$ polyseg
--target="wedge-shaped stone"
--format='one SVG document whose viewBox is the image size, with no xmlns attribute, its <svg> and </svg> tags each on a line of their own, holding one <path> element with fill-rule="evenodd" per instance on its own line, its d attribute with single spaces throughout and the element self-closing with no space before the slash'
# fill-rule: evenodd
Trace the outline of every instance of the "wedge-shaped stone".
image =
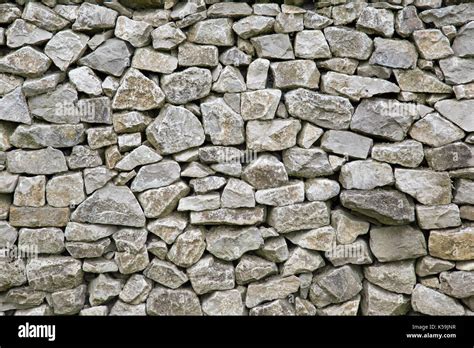
<svg viewBox="0 0 474 348">
<path fill-rule="evenodd" d="M 255 199 L 257 203 L 266 205 L 275 206 L 282 206 L 294 204 L 303 202 L 305 196 L 304 183 L 301 181 L 299 181 L 275 188 L 273 188 L 258 190 L 255 194 Z"/>
<path fill-rule="evenodd" d="M 391 37 L 394 32 L 394 16 L 392 11 L 383 8 L 379 9 L 371 6 L 368 6 L 362 10 L 356 24 L 358 30 L 364 31 L 368 33 L 382 35 L 386 37 Z"/>
<path fill-rule="evenodd" d="M 231 262 L 223 261 L 215 258 L 211 255 L 206 255 L 195 264 L 187 269 L 186 271 L 192 286 L 196 294 L 201 295 L 217 290 L 229 290 L 234 288 L 235 284 L 234 267 Z"/>
<path fill-rule="evenodd" d="M 322 227 L 305 231 L 298 231 L 285 234 L 285 238 L 286 238 L 294 244 L 306 249 L 324 251 L 328 251 L 335 245 L 336 241 L 336 237 L 334 228 L 330 226 L 324 226 Z"/>
<path fill-rule="evenodd" d="M 179 200 L 187 195 L 190 189 L 184 182 L 180 181 L 174 184 L 156 189 L 151 189 L 141 193 L 138 195 L 138 199 L 143 209 L 144 213 L 147 218 L 157 218 L 170 213 L 177 207 Z"/>
<path fill-rule="evenodd" d="M 150 24 L 143 21 L 139 21 L 131 19 L 126 16 L 119 16 L 115 24 L 114 35 L 119 38 L 128 42 L 135 47 L 142 47 L 147 45 L 150 41 L 150 35 L 153 28 Z"/>
<path fill-rule="evenodd" d="M 386 290 L 366 281 L 363 285 L 362 295 L 361 310 L 362 314 L 368 316 L 374 315 L 377 316 L 400 315 L 405 315 L 410 309 L 410 297 L 405 295 L 392 292 Z"/>
<path fill-rule="evenodd" d="M 370 232 L 370 246 L 372 251 L 380 262 L 401 261 L 401 260 L 414 259 L 427 254 L 426 243 L 423 233 L 419 230 L 413 227 L 407 225 L 405 226 L 381 227 L 373 227 Z"/>
<path fill-rule="evenodd" d="M 31 124 L 31 117 L 26 100 L 21 87 L 17 87 L 17 88 L 5 95 L 0 100 L 0 120 L 14 122 L 18 123 Z"/>
<path fill-rule="evenodd" d="M 78 222 L 85 222 L 101 224 L 109 224 L 130 226 L 141 227 L 145 225 L 145 216 L 137 200 L 128 187 L 124 186 L 117 186 L 109 184 L 103 188 L 99 189 L 83 202 L 77 208 L 72 215 L 72 220 Z"/>
<path fill-rule="evenodd" d="M 287 277 L 274 277 L 267 280 L 266 281 L 251 283 L 248 287 L 246 295 L 245 303 L 248 308 L 252 308 L 263 302 L 277 299 L 286 298 L 287 296 L 297 292 L 300 286 L 300 280 L 296 276 L 292 275 Z"/>
<path fill-rule="evenodd" d="M 411 304 L 414 310 L 423 314 L 436 316 L 443 315 L 445 316 L 450 315 L 454 315 L 458 316 L 465 315 L 465 310 L 461 304 L 456 300 L 438 291 L 429 288 L 420 284 L 417 284 L 413 292 L 411 300 Z"/>
<path fill-rule="evenodd" d="M 156 49 L 170 50 L 174 48 L 184 41 L 186 40 L 186 35 L 178 28 L 177 28 L 175 23 L 171 22 L 172 23 L 166 23 L 160 26 L 152 31 L 151 35 L 153 42 L 153 48 Z"/>
<path fill-rule="evenodd" d="M 466 3 L 455 6 L 450 6 L 423 11 L 420 15 L 420 18 L 426 23 L 433 23 L 436 27 L 440 27 L 448 25 L 461 25 L 471 20 L 474 14 L 474 4 L 470 3 Z"/>
<path fill-rule="evenodd" d="M 266 120 L 273 119 L 278 107 L 282 93 L 279 89 L 263 89 L 258 91 L 244 92 L 241 95 L 241 113 L 242 117 L 245 121 L 252 120 Z"/>
<path fill-rule="evenodd" d="M 194 100 L 202 98 L 206 96 L 210 93 L 212 81 L 211 71 L 205 69 L 192 67 L 180 72 L 162 76 L 161 81 L 161 86 L 166 96 L 167 101 L 173 104 L 184 104 Z"/>
<path fill-rule="evenodd" d="M 439 259 L 428 255 L 421 258 L 417 260 L 415 271 L 418 276 L 425 277 L 431 275 L 436 275 L 444 271 L 450 270 L 455 267 L 455 263 L 450 261 Z"/>
<path fill-rule="evenodd" d="M 74 288 L 81 284 L 83 280 L 83 273 L 81 269 L 81 262 L 71 257 L 63 256 L 49 256 L 32 259 L 27 263 L 26 272 L 29 284 L 33 289 L 51 292 Z"/>
<path fill-rule="evenodd" d="M 319 268 L 323 267 L 326 264 L 319 252 L 298 247 L 295 247 L 290 253 L 288 258 L 282 266 L 281 271 L 281 276 L 286 276 L 312 272 Z"/>
<path fill-rule="evenodd" d="M 65 237 L 67 241 L 74 241 L 91 242 L 99 240 L 110 236 L 118 230 L 115 226 L 104 226 L 100 225 L 86 224 L 74 222 L 68 222 L 65 231 Z"/>
<path fill-rule="evenodd" d="M 251 121 L 247 122 L 246 131 L 246 137 L 247 147 L 249 150 L 260 151 L 280 151 L 292 147 L 296 145 L 296 137 L 301 128 L 301 124 L 299 120 L 290 119 L 286 120 L 258 121 Z"/>
<path fill-rule="evenodd" d="M 254 255 L 248 254 L 242 256 L 239 261 L 235 269 L 235 276 L 237 284 L 244 284 L 260 280 L 266 277 L 277 273 L 278 269 L 275 263 L 271 261 L 266 260 Z"/>
<path fill-rule="evenodd" d="M 73 25 L 74 30 L 82 31 L 97 30 L 113 28 L 115 24 L 118 13 L 111 9 L 101 6 L 89 3 L 83 3 L 80 7 L 77 14 L 77 18 Z"/>
<path fill-rule="evenodd" d="M 122 158 L 115 166 L 116 169 L 124 171 L 128 171 L 132 170 L 138 166 L 159 162 L 162 158 L 158 153 L 149 147 L 145 145 L 141 145 Z"/>
<path fill-rule="evenodd" d="M 474 48 L 472 44 L 474 37 L 474 23 L 471 21 L 462 27 L 457 34 L 452 44 L 452 48 L 455 54 L 460 57 L 470 57 L 474 56 Z"/>
<path fill-rule="evenodd" d="M 210 136 L 211 142 L 215 145 L 234 145 L 244 143 L 244 122 L 240 114 L 236 113 L 224 100 L 223 98 L 217 98 L 213 100 L 205 102 L 201 104 L 202 119 L 205 133 Z"/>
<path fill-rule="evenodd" d="M 331 53 L 327 42 L 322 31 L 318 30 L 304 30 L 297 33 L 295 37 L 295 53 L 296 57 L 308 59 L 314 59 L 329 58 L 331 57 Z"/>
<path fill-rule="evenodd" d="M 219 224 L 228 225 L 254 225 L 263 222 L 265 218 L 265 207 L 256 207 L 254 208 L 238 208 L 234 209 L 230 208 L 224 208 L 199 212 L 190 212 L 190 220 L 191 224 L 202 225 L 221 225 Z"/>
<path fill-rule="evenodd" d="M 333 129 L 348 129 L 354 109 L 349 100 L 344 97 L 323 95 L 306 89 L 296 89 L 285 94 L 285 104 L 290 115 L 312 123 L 321 127 Z"/>
<path fill-rule="evenodd" d="M 399 190 L 408 194 L 421 203 L 429 205 L 445 204 L 449 204 L 452 198 L 451 191 L 451 181 L 448 173 L 441 173 L 425 170 L 397 169 L 395 171 L 395 185 Z"/>
<path fill-rule="evenodd" d="M 61 71 L 66 71 L 68 67 L 80 58 L 86 50 L 89 37 L 83 34 L 75 32 L 71 30 L 65 30 L 67 31 L 62 31 L 53 36 L 51 40 L 46 45 L 44 49 L 45 53 Z"/>
<path fill-rule="evenodd" d="M 41 44 L 51 39 L 52 35 L 51 33 L 21 19 L 16 19 L 12 25 L 5 31 L 6 41 L 7 46 L 13 48 L 17 48 L 26 45 L 34 45 Z"/>
<path fill-rule="evenodd" d="M 474 81 L 474 59 L 470 58 L 461 58 L 455 56 L 440 60 L 439 63 L 441 69 L 444 75 L 444 78 L 447 84 L 453 85 L 458 84 L 465 84 L 470 83 Z"/>
<path fill-rule="evenodd" d="M 451 99 L 439 101 L 435 105 L 435 109 L 442 115 L 446 118 L 454 123 L 467 132 L 474 132 L 474 117 L 470 116 L 470 111 L 474 106 L 474 100 L 469 100 L 459 101 Z"/>
<path fill-rule="evenodd" d="M 462 228 L 447 230 L 431 231 L 428 242 L 430 255 L 443 259 L 456 261 L 469 260 L 474 258 L 474 228 L 470 227 L 460 227 Z"/>
<path fill-rule="evenodd" d="M 431 113 L 415 123 L 409 133 L 412 138 L 426 144 L 434 147 L 438 147 L 463 139 L 465 135 L 461 129 L 442 117 L 437 113 Z"/>
<path fill-rule="evenodd" d="M 143 274 L 147 277 L 151 279 L 159 284 L 163 285 L 172 289 L 176 289 L 188 281 L 186 274 L 173 264 L 167 261 L 160 260 L 156 258 L 154 258 L 144 271 Z"/>
<path fill-rule="evenodd" d="M 108 40 L 91 53 L 79 60 L 79 64 L 87 66 L 92 69 L 100 71 L 118 77 L 122 75 L 124 71 L 130 64 L 131 50 L 124 41 L 114 38 Z"/>
<path fill-rule="evenodd" d="M 51 61 L 48 56 L 29 46 L 26 46 L 7 54 L 0 58 L 0 72 L 4 72 L 25 77 L 38 77 L 42 75 L 47 71 L 51 64 Z"/>
<path fill-rule="evenodd" d="M 206 248 L 206 244 L 204 232 L 203 228 L 188 228 L 185 232 L 178 236 L 178 237 L 167 255 L 168 259 L 173 263 L 181 267 L 189 267 L 196 263 L 202 256 Z"/>
<path fill-rule="evenodd" d="M 401 225 L 413 222 L 415 220 L 414 205 L 411 199 L 407 198 L 404 194 L 394 190 L 382 189 L 377 189 L 373 190 L 346 190 L 341 193 L 340 198 L 343 206 L 354 211 L 373 218 L 384 224 L 393 225 Z"/>
<path fill-rule="evenodd" d="M 285 233 L 299 230 L 316 228 L 328 225 L 330 224 L 329 210 L 328 206 L 322 202 L 312 202 L 308 203 L 304 203 L 272 208 L 270 211 L 268 219 L 268 224 L 276 229 L 280 233 Z"/>
<path fill-rule="evenodd" d="M 338 244 L 349 244 L 354 243 L 358 236 L 365 234 L 369 231 L 370 223 L 349 213 L 343 209 L 337 209 L 331 211 L 331 224 L 334 228 Z"/>
<path fill-rule="evenodd" d="M 423 71 L 418 68 L 407 70 L 394 70 L 394 74 L 401 91 L 407 92 L 426 93 L 451 93 L 452 88 L 446 84 L 442 82 L 434 75 Z"/>
<path fill-rule="evenodd" d="M 222 202 L 221 207 L 226 208 L 255 207 L 254 191 L 253 187 L 244 181 L 238 179 L 230 178 L 227 183 L 227 184 L 222 192 L 221 201 Z"/>
</svg>

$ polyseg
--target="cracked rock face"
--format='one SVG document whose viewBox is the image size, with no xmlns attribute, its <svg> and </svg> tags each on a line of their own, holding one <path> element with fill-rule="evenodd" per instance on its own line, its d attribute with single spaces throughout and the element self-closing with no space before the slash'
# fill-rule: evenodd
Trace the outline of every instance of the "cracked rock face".
<svg viewBox="0 0 474 348">
<path fill-rule="evenodd" d="M 151 316 L 250 315 L 473 315 L 474 299 L 474 2 L 449 0 L 327 1 L 256 1 L 240 2 L 205 0 L 19 1 L 0 3 L 0 249 L 32 251 L 25 256 L 0 258 L 0 315 L 147 315 Z"/>
</svg>

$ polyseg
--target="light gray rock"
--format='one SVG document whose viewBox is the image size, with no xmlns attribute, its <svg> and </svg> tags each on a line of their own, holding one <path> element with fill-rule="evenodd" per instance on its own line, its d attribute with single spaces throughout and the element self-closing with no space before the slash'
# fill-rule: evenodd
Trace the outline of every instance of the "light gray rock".
<svg viewBox="0 0 474 348">
<path fill-rule="evenodd" d="M 26 264 L 26 273 L 30 287 L 36 290 L 41 290 L 51 292 L 62 290 L 71 289 L 80 285 L 83 279 L 83 274 L 80 261 L 67 256 L 49 256 L 32 259 Z"/>
<path fill-rule="evenodd" d="M 255 207 L 254 188 L 242 180 L 231 178 L 227 182 L 227 184 L 222 192 L 221 201 L 221 206 L 225 208 Z"/>
<path fill-rule="evenodd" d="M 265 16 L 257 16 L 253 15 L 244 18 L 234 23 L 232 27 L 235 33 L 244 39 L 248 39 L 252 37 L 272 32 L 275 21 L 273 18 Z"/>
<path fill-rule="evenodd" d="M 71 30 L 65 30 L 54 35 L 50 41 L 49 40 L 44 49 L 45 53 L 61 71 L 66 71 L 70 65 L 77 61 L 82 56 L 86 49 L 89 38 L 87 35 L 75 32 Z"/>
<path fill-rule="evenodd" d="M 145 276 L 151 279 L 159 284 L 163 285 L 172 289 L 176 289 L 188 281 L 188 278 L 185 273 L 172 263 L 154 258 L 143 272 Z"/>
<path fill-rule="evenodd" d="M 297 144 L 301 147 L 307 149 L 311 147 L 321 136 L 324 132 L 322 129 L 309 123 L 304 123 L 301 130 L 298 135 L 297 140 Z"/>
<path fill-rule="evenodd" d="M 160 52 L 155 50 L 150 47 L 143 47 L 137 49 L 134 54 L 131 65 L 134 68 L 141 70 L 152 71 L 152 72 L 168 74 L 172 73 L 177 68 L 178 64 L 178 58 L 169 54 Z"/>
<path fill-rule="evenodd" d="M 171 248 L 167 256 L 170 261 L 176 265 L 183 267 L 189 267 L 196 263 L 201 257 L 205 250 L 206 246 L 205 237 L 202 229 L 198 228 L 189 228 L 183 233 L 178 236 L 175 242 Z"/>
<path fill-rule="evenodd" d="M 202 98 L 208 95 L 210 91 L 212 79 L 211 72 L 206 69 L 192 67 L 182 71 L 168 75 L 164 75 L 161 79 L 161 86 L 166 96 L 167 101 L 173 104 L 184 104 L 194 100 Z"/>
<path fill-rule="evenodd" d="M 321 227 L 329 224 L 329 211 L 327 205 L 321 202 L 311 202 L 309 203 L 302 203 L 279 207 L 275 207 L 271 209 L 268 218 L 268 224 L 276 229 L 280 233 L 285 233 L 305 229 L 309 229 Z"/>
<path fill-rule="evenodd" d="M 383 143 L 375 144 L 372 149 L 371 157 L 376 160 L 393 164 L 397 164 L 406 167 L 414 168 L 420 165 L 424 158 L 423 147 L 421 143 L 413 140 L 406 140 L 398 143 Z"/>
<path fill-rule="evenodd" d="M 373 143 L 372 139 L 349 131 L 330 130 L 325 132 L 321 140 L 321 146 L 324 150 L 346 156 L 350 156 L 355 158 L 366 159 L 369 153 Z"/>
<path fill-rule="evenodd" d="M 435 275 L 447 270 L 454 269 L 455 263 L 450 261 L 439 259 L 428 255 L 421 258 L 416 262 L 416 275 L 423 277 L 430 275 Z"/>
<path fill-rule="evenodd" d="M 288 259 L 284 263 L 281 268 L 281 275 L 282 277 L 293 275 L 310 272 L 310 273 L 324 266 L 325 262 L 319 252 L 298 247 L 295 247 L 289 254 Z"/>
<path fill-rule="evenodd" d="M 301 128 L 301 124 L 299 120 L 289 119 L 287 120 L 257 121 L 247 121 L 246 132 L 247 149 L 255 151 L 279 151 L 296 146 L 296 137 Z"/>
<path fill-rule="evenodd" d="M 258 190 L 255 194 L 255 199 L 257 203 L 266 205 L 275 206 L 281 206 L 304 202 L 305 188 L 303 181 L 299 181 L 297 182 L 293 182 L 286 185 L 280 187 Z"/>
<path fill-rule="evenodd" d="M 446 294 L 453 297 L 458 298 L 466 298 L 470 297 L 474 295 L 474 284 L 473 280 L 474 276 L 474 272 L 462 271 L 455 271 L 453 272 L 442 272 L 440 275 L 440 290 Z"/>
<path fill-rule="evenodd" d="M 235 289 L 231 290 L 217 291 L 203 298 L 202 303 L 202 308 L 203 312 L 207 315 L 226 315 L 235 316 L 244 314 L 244 306 L 242 301 L 242 297 L 239 291 Z"/>
<path fill-rule="evenodd" d="M 212 255 L 206 255 L 200 259 L 197 263 L 190 267 L 186 271 L 192 286 L 192 287 L 196 294 L 200 295 L 219 290 L 228 290 L 233 289 L 235 285 L 234 266 L 229 262 L 222 261 L 213 257 Z"/>
<path fill-rule="evenodd" d="M 216 46 L 206 45 L 199 45 L 187 42 L 179 45 L 178 50 L 178 61 L 180 66 L 185 66 L 214 67 L 219 64 L 218 59 L 218 50 Z"/>
<path fill-rule="evenodd" d="M 60 254 L 65 250 L 64 245 L 64 235 L 62 230 L 58 228 L 47 228 L 33 229 L 23 228 L 19 230 L 18 241 L 18 246 L 19 250 L 28 250 L 31 248 L 36 248 L 37 252 L 41 254 Z"/>
<path fill-rule="evenodd" d="M 305 192 L 307 200 L 312 201 L 326 201 L 338 195 L 340 191 L 340 187 L 338 182 L 336 181 L 324 178 L 313 178 L 305 181 Z"/>
<path fill-rule="evenodd" d="M 451 99 L 443 100 L 436 103 L 435 107 L 438 112 L 446 118 L 457 125 L 465 131 L 470 132 L 474 131 L 474 122 L 472 118 L 468 117 L 468 110 L 474 106 L 474 100 L 469 100 L 459 101 Z"/>
<path fill-rule="evenodd" d="M 386 37 L 391 37 L 394 33 L 394 15 L 392 11 L 385 9 L 379 9 L 369 6 L 363 9 L 356 23 L 357 29 L 364 31 L 371 34 L 377 34 L 382 35 Z"/>
<path fill-rule="evenodd" d="M 115 24 L 115 29 L 114 33 L 117 38 L 127 41 L 135 47 L 142 47 L 147 45 L 150 41 L 150 37 L 153 27 L 149 24 L 145 22 L 131 19 L 126 16 L 119 16 Z"/>
<path fill-rule="evenodd" d="M 59 207 L 76 206 L 85 200 L 84 185 L 82 174 L 80 172 L 76 173 L 71 173 L 73 172 L 55 176 L 49 180 L 46 186 L 46 197 L 48 204 L 54 207 Z"/>
<path fill-rule="evenodd" d="M 243 77 L 239 69 L 233 66 L 226 66 L 220 73 L 218 79 L 213 83 L 212 90 L 219 93 L 237 93 L 242 92 L 246 90 L 246 85 Z"/>
<path fill-rule="evenodd" d="M 152 281 L 140 274 L 134 274 L 127 280 L 119 294 L 119 299 L 127 303 L 135 305 L 145 302 L 152 289 Z"/>
<path fill-rule="evenodd" d="M 176 27 L 175 23 L 166 23 L 153 30 L 151 33 L 153 48 L 156 49 L 170 50 L 174 48 L 186 40 L 186 36 L 180 29 Z"/>
<path fill-rule="evenodd" d="M 63 290 L 55 292 L 51 294 L 51 303 L 55 315 L 71 315 L 79 313 L 85 304 L 87 287 L 83 284 L 73 289 Z"/>
<path fill-rule="evenodd" d="M 219 193 L 211 193 L 209 194 L 198 195 L 192 196 L 184 197 L 180 199 L 177 209 L 179 211 L 200 211 L 218 209 L 221 207 L 221 202 Z"/>
<path fill-rule="evenodd" d="M 294 59 L 293 47 L 288 34 L 271 34 L 269 35 L 259 36 L 251 38 L 250 40 L 255 49 L 256 53 L 259 58 L 280 59 Z"/>
<path fill-rule="evenodd" d="M 415 69 L 403 70 L 394 69 L 394 74 L 397 82 L 401 90 L 406 92 L 427 93 L 451 93 L 451 87 L 444 83 L 439 80 L 436 76 L 432 74 L 416 68 Z"/>
<path fill-rule="evenodd" d="M 182 181 L 178 181 L 177 183 L 167 186 L 155 189 L 151 189 L 141 193 L 138 195 L 138 199 L 144 211 L 144 215 L 148 218 L 157 218 L 169 214 L 177 207 L 179 200 L 187 195 L 191 189 Z"/>
<path fill-rule="evenodd" d="M 438 291 L 431 289 L 420 284 L 417 284 L 413 292 L 411 300 L 411 304 L 414 310 L 421 313 L 429 315 L 465 315 L 465 310 L 461 304 L 456 300 Z"/>
<path fill-rule="evenodd" d="M 414 139 L 433 147 L 438 147 L 463 139 L 465 135 L 461 129 L 442 117 L 436 113 L 431 113 L 415 123 L 410 130 L 409 134 Z"/>
<path fill-rule="evenodd" d="M 448 205 L 427 206 L 421 205 L 417 205 L 416 208 L 417 221 L 421 229 L 437 229 L 442 228 L 455 227 L 461 225 L 461 219 L 459 207 L 455 204 L 446 204 Z"/>
<path fill-rule="evenodd" d="M 146 311 L 148 315 L 172 316 L 195 315 L 202 315 L 201 304 L 200 306 L 199 298 L 190 288 L 183 288 L 174 290 L 165 288 L 160 286 L 155 286 L 148 298 L 146 304 Z"/>
<path fill-rule="evenodd" d="M 276 277 L 263 281 L 249 284 L 246 295 L 245 303 L 248 308 L 252 308 L 263 302 L 287 297 L 289 295 L 298 291 L 300 284 L 300 280 L 296 276 L 292 275 L 287 277 Z"/>
<path fill-rule="evenodd" d="M 472 41 L 474 38 L 474 23 L 471 21 L 460 28 L 452 44 L 452 48 L 456 56 L 463 57 L 474 57 L 474 48 L 472 45 Z"/>
<path fill-rule="evenodd" d="M 385 290 L 369 282 L 364 282 L 363 287 L 362 294 L 361 311 L 363 315 L 369 316 L 374 315 L 378 316 L 399 315 L 405 315 L 410 309 L 410 297 Z"/>
<path fill-rule="evenodd" d="M 450 169 L 462 168 L 467 167 L 471 167 L 474 162 L 473 152 L 474 148 L 471 146 L 461 142 L 454 143 L 435 148 L 431 148 L 425 149 L 425 157 L 430 167 L 434 170 L 440 171 Z"/>
<path fill-rule="evenodd" d="M 221 226 L 213 228 L 206 234 L 207 250 L 216 257 L 223 260 L 230 261 L 236 260 L 248 251 L 260 249 L 264 242 L 257 227 L 242 228 Z"/>
<path fill-rule="evenodd" d="M 270 61 L 266 59 L 262 58 L 257 58 L 249 64 L 247 71 L 246 81 L 247 85 L 247 89 L 264 89 L 266 86 L 268 74 L 268 70 L 270 65 Z M 246 95 L 250 95 L 251 94 L 242 94 L 242 99 Z M 244 113 L 243 108 L 242 109 L 242 113 Z"/>
<path fill-rule="evenodd" d="M 329 27 L 324 29 L 324 34 L 333 55 L 337 57 L 342 57 L 353 58 L 361 60 L 367 60 L 371 55 L 373 47 L 373 43 L 367 34 L 351 29 L 340 27 Z"/>
<path fill-rule="evenodd" d="M 115 279 L 108 275 L 104 274 L 100 274 L 90 282 L 88 287 L 89 297 L 89 303 L 93 306 L 100 305 L 109 301 L 119 295 L 124 285 L 124 281 L 120 279 Z"/>
<path fill-rule="evenodd" d="M 289 61 L 270 63 L 270 69 L 273 75 L 274 84 L 273 84 L 274 88 L 284 89 L 303 88 L 316 89 L 319 85 L 320 74 L 315 62 L 311 60 L 293 60 Z"/>
<path fill-rule="evenodd" d="M 16 19 L 12 25 L 5 31 L 6 41 L 6 46 L 13 48 L 17 48 L 26 45 L 38 45 L 43 43 L 51 39 L 52 35 L 51 33 L 21 19 Z"/>
<path fill-rule="evenodd" d="M 407 294 L 411 294 L 416 283 L 416 278 L 414 262 L 411 260 L 406 261 L 401 261 L 386 263 L 378 263 L 364 267 L 364 277 L 370 282 L 386 290 L 397 293 Z"/>
<path fill-rule="evenodd" d="M 190 29 L 187 34 L 187 39 L 191 42 L 201 44 L 206 44 L 220 46 L 232 46 L 234 43 L 234 38 L 232 28 L 232 20 L 223 18 L 217 19 L 211 19 L 203 20 L 193 25 Z"/>
<path fill-rule="evenodd" d="M 202 224 L 209 225 L 241 225 L 239 226 L 257 224 L 263 222 L 265 217 L 265 208 L 260 206 L 253 208 L 238 208 L 234 209 L 230 208 L 224 208 L 199 212 L 190 212 L 190 218 L 191 224 L 202 225 Z"/>
<path fill-rule="evenodd" d="M 27 3 L 22 14 L 23 19 L 32 23 L 46 30 L 52 31 L 56 31 L 60 30 L 70 23 L 67 20 L 48 7 L 40 3 L 33 2 L 31 3 Z"/>
<path fill-rule="evenodd" d="M 0 58 L 0 72 L 10 73 L 24 77 L 38 77 L 42 75 L 47 71 L 51 64 L 51 61 L 48 56 L 40 52 L 40 51 L 29 46 L 26 46 L 9 53 Z"/>
<path fill-rule="evenodd" d="M 245 121 L 250 120 L 265 120 L 274 119 L 282 93 L 279 89 L 261 89 L 256 91 L 244 92 L 241 95 L 241 113 L 242 117 Z M 247 76 L 247 85 L 249 84 Z"/>
<path fill-rule="evenodd" d="M 417 9 L 415 6 L 410 5 L 405 7 L 397 12 L 395 19 L 395 29 L 398 34 L 403 37 L 407 37 L 411 35 L 415 30 L 419 30 L 424 28 L 424 24 L 418 16 Z"/>
<path fill-rule="evenodd" d="M 31 124 L 32 121 L 29 109 L 27 104 L 26 99 L 21 87 L 17 87 L 12 91 L 3 96 L 0 100 L 0 120 L 14 122 L 18 123 Z"/>
<path fill-rule="evenodd" d="M 283 151 L 283 161 L 289 175 L 306 178 L 311 178 L 333 174 L 333 171 L 328 159 L 326 152 L 321 149 L 317 148 L 304 149 L 296 147 Z"/>
<path fill-rule="evenodd" d="M 99 71 L 118 77 L 122 75 L 124 71 L 130 64 L 131 50 L 124 41 L 114 38 L 113 38 L 106 41 L 90 54 L 80 59 L 78 63 Z"/>
<path fill-rule="evenodd" d="M 212 143 L 215 145 L 234 145 L 244 143 L 244 122 L 241 115 L 232 110 L 230 106 L 221 98 L 217 98 L 215 99 L 201 104 L 201 108 L 203 120 L 203 125 L 205 134 L 209 135 Z"/>
<path fill-rule="evenodd" d="M 49 175 L 50 174 L 67 171 L 67 167 L 65 158 L 63 154 L 60 150 L 54 149 L 51 146 L 44 149 L 27 151 L 28 150 L 14 150 L 7 153 L 7 167 L 9 172 L 14 173 L 41 174 Z"/>
<path fill-rule="evenodd" d="M 278 272 L 278 268 L 274 262 L 266 260 L 257 256 L 249 254 L 246 254 L 241 257 L 235 269 L 235 276 L 237 284 L 245 284 L 263 279 Z"/>
<path fill-rule="evenodd" d="M 311 59 L 331 58 L 331 53 L 327 42 L 322 31 L 318 30 L 304 30 L 297 33 L 295 37 L 295 56 L 300 58 Z"/>
<path fill-rule="evenodd" d="M 455 54 L 451 48 L 450 43 L 448 39 L 440 30 L 436 29 L 427 29 L 425 30 L 417 30 L 413 32 L 413 38 L 416 45 L 420 54 L 423 59 L 432 60 L 445 58 L 449 56 Z"/>
</svg>

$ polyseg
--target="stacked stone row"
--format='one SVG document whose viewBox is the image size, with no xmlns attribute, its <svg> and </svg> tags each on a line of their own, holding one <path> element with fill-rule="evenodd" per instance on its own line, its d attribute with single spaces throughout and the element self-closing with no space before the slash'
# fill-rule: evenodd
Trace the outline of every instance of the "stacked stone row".
<svg viewBox="0 0 474 348">
<path fill-rule="evenodd" d="M 474 3 L 438 0 L 321 1 L 292 4 L 192 0 L 185 2 L 152 0 L 124 1 L 44 0 L 40 2 L 19 1 L 0 4 L 0 247 L 0 314 L 11 315 L 472 315 L 474 306 Z"/>
</svg>

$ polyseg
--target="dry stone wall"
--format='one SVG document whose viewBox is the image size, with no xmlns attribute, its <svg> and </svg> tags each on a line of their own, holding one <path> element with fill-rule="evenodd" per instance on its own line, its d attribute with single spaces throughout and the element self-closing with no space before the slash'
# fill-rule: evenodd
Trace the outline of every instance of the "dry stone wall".
<svg viewBox="0 0 474 348">
<path fill-rule="evenodd" d="M 0 262 L 0 313 L 7 315 L 400 315 L 415 313 L 429 315 L 471 315 L 474 310 L 474 26 L 474 3 L 436 0 L 392 0 L 374 2 L 334 0 L 286 4 L 204 1 L 179 2 L 167 0 L 116 1 L 46 0 L 39 2 L 15 1 L 0 3 L 0 246 L 4 252 Z"/>
</svg>

